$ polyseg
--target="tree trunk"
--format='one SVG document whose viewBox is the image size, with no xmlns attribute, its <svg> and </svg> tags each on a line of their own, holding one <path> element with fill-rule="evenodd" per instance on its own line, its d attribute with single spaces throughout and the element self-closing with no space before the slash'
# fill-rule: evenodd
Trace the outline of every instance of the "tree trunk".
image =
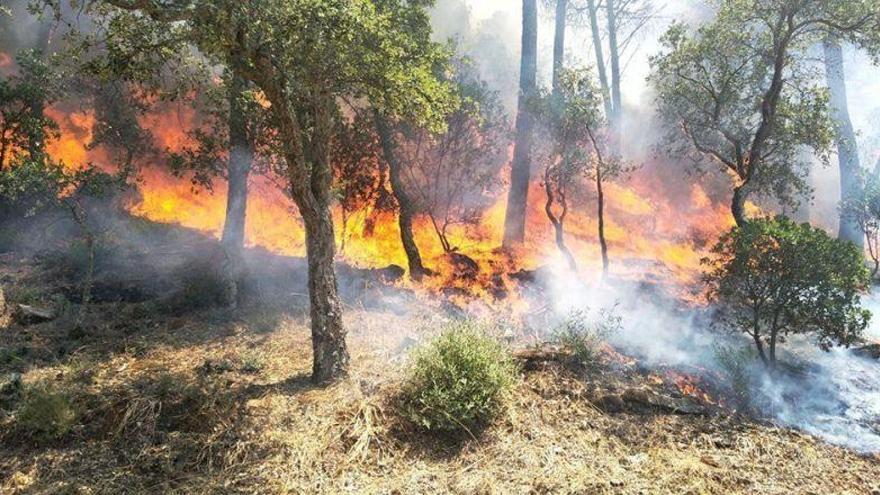
<svg viewBox="0 0 880 495">
<path fill-rule="evenodd" d="M 46 136 L 46 132 L 42 127 L 30 133 L 29 132 L 27 149 L 30 157 L 36 160 L 42 160 L 45 154 Z M 45 60 L 48 52 L 50 39 L 50 22 L 46 19 L 41 19 L 39 23 L 37 38 L 34 48 L 38 58 Z M 35 122 L 42 122 L 44 118 L 46 101 L 36 96 L 32 96 L 27 100 L 28 111 Z"/>
<path fill-rule="evenodd" d="M 620 143 L 622 136 L 622 110 L 621 81 L 619 49 L 617 38 L 617 24 L 614 0 L 606 0 L 606 14 L 608 26 L 609 51 L 611 70 L 611 82 L 612 114 L 610 120 L 610 125 L 612 130 L 611 143 L 614 157 L 620 155 Z"/>
<path fill-rule="evenodd" d="M 565 243 L 564 236 L 564 221 L 568 211 L 567 204 L 564 194 L 560 193 L 560 200 L 562 208 L 561 214 L 557 217 L 553 211 L 553 206 L 556 200 L 553 183 L 551 179 L 550 169 L 548 168 L 545 173 L 544 180 L 544 185 L 547 198 L 545 205 L 545 212 L 554 229 L 556 246 L 564 256 L 569 267 L 573 272 L 577 273 L 577 266 L 575 258 Z"/>
<path fill-rule="evenodd" d="M 763 364 L 767 367 L 769 367 L 769 361 L 765 352 L 763 343 L 760 337 L 760 335 L 755 329 L 755 333 L 752 334 L 753 340 L 756 346 L 756 349 L 761 360 Z"/>
<path fill-rule="evenodd" d="M 856 140 L 848 109 L 843 65 L 842 48 L 836 39 L 829 37 L 823 41 L 827 82 L 830 92 L 831 112 L 836 124 L 836 143 L 837 147 L 840 178 L 840 197 L 842 201 L 857 195 L 861 187 L 859 176 L 860 166 Z M 841 210 L 838 238 L 850 241 L 860 247 L 864 247 L 864 237 L 856 221 Z"/>
<path fill-rule="evenodd" d="M 767 362 L 771 371 L 775 370 L 777 365 L 776 348 L 778 337 L 778 330 L 775 329 L 771 331 L 769 346 L 769 354 Z"/>
<path fill-rule="evenodd" d="M 603 278 L 607 277 L 609 266 L 608 249 L 605 236 L 604 221 L 604 193 L 601 172 L 597 170 L 596 178 L 597 194 L 597 200 L 598 232 L 600 244 L 603 267 Z"/>
<path fill-rule="evenodd" d="M 247 86 L 246 81 L 236 73 L 233 73 L 229 89 L 229 159 L 227 172 L 228 186 L 225 222 L 221 242 L 225 257 L 222 269 L 225 284 L 224 297 L 226 304 L 234 307 L 238 302 L 240 284 L 246 272 L 243 254 L 248 193 L 248 179 L 253 160 L 253 147 L 248 135 L 246 115 L 241 101 L 242 95 Z"/>
<path fill-rule="evenodd" d="M 516 136 L 505 220 L 503 248 L 511 248 L 523 242 L 525 237 L 525 225 L 529 184 L 534 120 L 530 107 L 536 90 L 537 52 L 537 7 L 536 0 L 523 0 L 523 18 L 520 87 L 516 123 Z"/>
<path fill-rule="evenodd" d="M 553 61 L 552 88 L 554 97 L 558 98 L 559 94 L 559 80 L 560 74 L 564 66 L 565 44 L 565 37 L 567 14 L 567 4 L 568 0 L 556 0 L 555 25 L 555 29 L 553 53 Z"/>
<path fill-rule="evenodd" d="M 588 0 L 588 6 L 592 38 L 595 55 L 597 69 L 604 108 L 606 118 L 610 120 L 612 118 L 613 110 L 609 84 L 605 64 L 600 31 L 598 22 L 597 7 L 594 0 Z"/>
<path fill-rule="evenodd" d="M 67 200 L 68 207 L 72 215 L 75 222 L 82 232 L 86 248 L 87 257 L 85 274 L 84 275 L 81 290 L 81 302 L 80 311 L 74 323 L 74 328 L 79 328 L 82 324 L 87 316 L 90 304 L 94 276 L 95 254 L 95 240 L 93 232 L 89 226 L 84 207 L 77 200 L 72 198 Z"/>
<path fill-rule="evenodd" d="M 746 184 L 741 185 L 736 187 L 735 186 L 731 206 L 732 214 L 737 226 L 742 227 L 746 225 L 747 221 L 745 210 L 745 204 L 747 197 L 747 192 L 745 188 Z"/>
<path fill-rule="evenodd" d="M 303 215 L 306 233 L 308 272 L 308 284 L 313 352 L 313 367 L 312 380 L 317 383 L 326 383 L 347 375 L 350 359 L 345 340 L 346 333 L 342 320 L 342 314 L 334 268 L 335 242 L 332 218 L 329 204 L 321 204 L 313 214 Z"/>
<path fill-rule="evenodd" d="M 379 135 L 385 161 L 388 166 L 389 176 L 392 192 L 397 201 L 399 209 L 398 220 L 402 244 L 407 257 L 410 276 L 413 280 L 419 281 L 428 272 L 423 264 L 418 247 L 414 239 L 412 226 L 415 213 L 415 207 L 404 186 L 401 176 L 401 165 L 395 152 L 396 144 L 390 128 L 386 120 L 376 112 L 374 118 L 377 130 Z"/>
</svg>

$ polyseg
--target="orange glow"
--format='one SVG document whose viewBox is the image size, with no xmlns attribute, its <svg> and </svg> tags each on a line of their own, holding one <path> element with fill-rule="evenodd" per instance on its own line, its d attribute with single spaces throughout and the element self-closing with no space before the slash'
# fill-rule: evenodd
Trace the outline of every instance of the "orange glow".
<svg viewBox="0 0 880 495">
<path fill-rule="evenodd" d="M 606 184 L 606 234 L 613 278 L 636 280 L 649 280 L 683 290 L 693 284 L 700 271 L 700 260 L 716 237 L 733 224 L 727 204 L 717 203 L 696 183 L 678 194 L 668 193 L 647 172 L 639 171 L 626 184 Z M 533 269 L 559 259 L 551 227 L 543 209 L 545 197 L 543 188 L 537 179 L 530 185 L 526 243 L 512 254 L 499 252 L 507 197 L 501 192 L 475 225 L 452 226 L 448 238 L 458 253 L 472 259 L 480 268 L 476 277 L 462 277 L 454 255 L 445 254 L 428 218 L 415 218 L 414 235 L 426 266 L 439 273 L 414 287 L 419 290 L 438 290 L 490 300 L 513 286 L 508 275 L 522 268 Z M 174 177 L 157 165 L 142 169 L 139 196 L 130 206 L 131 213 L 159 222 L 181 225 L 220 237 L 225 214 L 225 183 L 217 178 L 212 191 L 195 191 L 188 180 Z M 259 246 L 280 254 L 302 256 L 305 252 L 304 231 L 293 203 L 272 179 L 255 175 L 250 181 L 245 242 L 250 246 Z M 340 210 L 334 211 L 339 258 L 359 267 L 407 266 L 395 213 L 373 212 L 367 207 L 350 215 L 344 226 Z M 60 123 L 61 137 L 49 145 L 50 153 L 72 168 L 87 162 L 108 163 L 106 153 L 88 148 L 95 116 L 89 111 L 64 112 L 49 108 L 48 115 Z M 565 226 L 567 244 L 576 257 L 582 278 L 598 277 L 601 271 L 595 197 L 588 197 L 573 205 Z M 141 124 L 153 133 L 158 149 L 179 150 L 189 142 L 186 130 L 198 125 L 192 111 L 183 107 L 172 107 L 141 119 Z"/>
</svg>

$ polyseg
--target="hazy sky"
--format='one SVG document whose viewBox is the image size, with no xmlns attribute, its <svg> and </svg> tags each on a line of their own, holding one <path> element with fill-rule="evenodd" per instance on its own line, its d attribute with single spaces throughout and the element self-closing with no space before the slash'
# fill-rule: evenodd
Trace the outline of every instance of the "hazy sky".
<svg viewBox="0 0 880 495">
<path fill-rule="evenodd" d="M 880 68 L 871 64 L 867 57 L 853 49 L 846 49 L 844 61 L 847 79 L 849 107 L 854 125 L 861 139 L 873 141 L 873 160 L 880 147 Z M 702 3 L 698 0 L 656 0 L 656 5 L 664 5 L 659 10 L 659 19 L 649 28 L 636 50 L 629 54 L 629 58 L 626 62 L 622 86 L 628 107 L 639 107 L 651 104 L 651 96 L 645 83 L 645 78 L 648 74 L 648 57 L 658 51 L 657 40 L 671 20 L 693 18 Z M 518 53 L 522 2 L 518 0 L 466 0 L 470 6 L 474 23 L 479 22 L 502 11 L 509 20 L 510 30 L 502 35 Z M 553 21 L 551 13 L 543 12 L 539 17 L 539 62 L 544 80 L 549 79 L 551 58 Z M 586 28 L 568 28 L 567 57 L 569 63 L 583 64 L 591 49 Z"/>
</svg>

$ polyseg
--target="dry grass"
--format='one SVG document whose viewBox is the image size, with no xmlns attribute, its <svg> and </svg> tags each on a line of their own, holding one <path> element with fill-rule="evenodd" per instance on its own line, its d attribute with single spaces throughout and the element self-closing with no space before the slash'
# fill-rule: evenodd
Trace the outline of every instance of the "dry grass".
<svg viewBox="0 0 880 495">
<path fill-rule="evenodd" d="M 175 319 L 145 338 L 142 346 L 106 355 L 97 343 L 80 353 L 97 356 L 32 368 L 24 377 L 27 383 L 50 380 L 65 387 L 89 412 L 80 428 L 63 441 L 41 446 L 8 441 L 0 452 L 0 490 L 4 493 L 705 493 L 869 493 L 880 481 L 878 461 L 823 444 L 807 436 L 722 416 L 687 416 L 659 413 L 604 413 L 592 405 L 604 391 L 596 389 L 601 380 L 586 381 L 553 366 L 526 374 L 519 386 L 510 413 L 476 440 L 452 441 L 416 434 L 398 419 L 390 402 L 401 379 L 402 359 L 389 351 L 418 336 L 406 333 L 412 322 L 393 315 L 351 309 L 348 316 L 355 367 L 351 379 L 325 389 L 313 388 L 307 378 L 310 367 L 308 332 L 302 315 L 284 317 L 271 331 L 252 332 L 247 315 L 233 322 L 215 323 L 204 315 L 181 322 Z M 257 373 L 240 371 L 241 356 L 257 354 L 265 366 Z"/>
<path fill-rule="evenodd" d="M 614 371 L 596 372 L 586 379 L 554 364 L 525 372 L 507 414 L 475 439 L 445 439 L 416 433 L 397 415 L 393 400 L 402 381 L 405 351 L 438 326 L 436 313 L 410 317 L 352 307 L 346 310 L 354 368 L 350 379 L 327 388 L 313 388 L 308 378 L 311 362 L 307 317 L 303 307 L 230 312 L 216 310 L 182 316 L 155 315 L 148 306 L 108 304 L 98 308 L 87 336 L 72 342 L 60 322 L 0 331 L 0 348 L 29 350 L 0 368 L 0 372 L 22 371 L 25 385 L 49 383 L 65 391 L 83 413 L 74 428 L 63 439 L 37 443 L 13 433 L 14 415 L 0 413 L 0 493 L 181 493 L 451 493 L 476 494 L 559 493 L 664 494 L 864 494 L 880 489 L 880 461 L 825 444 L 806 435 L 725 415 L 679 415 L 659 410 L 628 410 L 611 414 L 597 407 L 603 397 L 631 386 L 648 386 L 644 377 L 615 375 Z"/>
</svg>

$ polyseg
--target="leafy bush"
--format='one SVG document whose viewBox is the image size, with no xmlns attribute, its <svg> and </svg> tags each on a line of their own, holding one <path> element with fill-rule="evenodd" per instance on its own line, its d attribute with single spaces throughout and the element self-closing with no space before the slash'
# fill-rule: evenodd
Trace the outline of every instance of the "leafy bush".
<svg viewBox="0 0 880 495">
<path fill-rule="evenodd" d="M 791 334 L 812 334 L 824 350 L 835 344 L 848 345 L 857 340 L 870 319 L 870 312 L 861 309 L 860 294 L 867 289 L 869 278 L 862 252 L 852 243 L 832 238 L 824 231 L 805 224 L 797 224 L 785 217 L 753 219 L 723 235 L 712 251 L 713 257 L 702 261 L 709 267 L 705 276 L 710 300 L 716 303 L 720 320 L 730 327 L 746 334 L 755 342 L 758 355 L 769 368 L 775 368 L 777 357 L 777 344 Z"/>
<path fill-rule="evenodd" d="M 76 423 L 78 417 L 78 413 L 69 397 L 64 394 L 44 386 L 39 385 L 26 388 L 17 415 L 18 424 L 27 431 L 34 435 L 47 439 L 56 439 L 65 436 Z"/>
<path fill-rule="evenodd" d="M 608 337 L 620 328 L 621 318 L 614 312 L 610 310 L 603 310 L 595 320 L 590 320 L 583 311 L 575 310 L 558 326 L 554 330 L 552 334 L 552 341 L 570 353 L 574 365 L 580 368 L 588 369 L 596 366 L 603 343 Z"/>
<path fill-rule="evenodd" d="M 410 374 L 404 386 L 403 397 L 403 415 L 418 427 L 433 432 L 470 432 L 488 423 L 503 411 L 516 380 L 516 367 L 506 348 L 500 342 L 487 335 L 485 326 L 469 321 L 462 321 L 449 325 L 438 338 L 426 346 L 416 350 L 412 356 Z"/>
</svg>

